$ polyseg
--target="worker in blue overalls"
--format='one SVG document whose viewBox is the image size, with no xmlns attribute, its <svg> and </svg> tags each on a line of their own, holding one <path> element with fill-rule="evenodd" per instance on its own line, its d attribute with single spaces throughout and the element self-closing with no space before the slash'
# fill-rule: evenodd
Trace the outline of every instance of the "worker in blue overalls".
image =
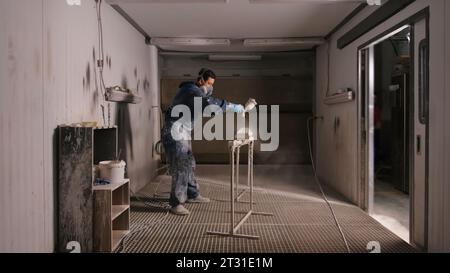
<svg viewBox="0 0 450 273">
<path fill-rule="evenodd" d="M 197 113 L 202 113 L 205 107 L 211 105 L 215 105 L 222 111 L 232 111 L 238 113 L 244 112 L 244 107 L 239 104 L 230 103 L 225 100 L 212 97 L 213 87 L 216 77 L 215 73 L 211 70 L 202 68 L 196 82 L 184 82 L 179 86 L 179 90 L 173 100 L 171 105 L 166 113 L 164 126 L 161 135 L 169 168 L 169 172 L 172 177 L 172 182 L 169 203 L 171 207 L 170 211 L 177 215 L 188 215 L 189 211 L 182 205 L 186 202 L 191 203 L 205 203 L 210 202 L 210 199 L 200 195 L 199 186 L 194 176 L 195 166 L 195 160 L 192 151 L 191 142 L 189 136 L 195 119 L 201 119 L 201 116 L 193 116 Z M 179 123 L 180 117 L 172 117 L 172 109 L 179 105 L 184 105 L 188 107 L 191 113 L 191 117 L 188 123 Z M 202 107 L 201 111 L 194 111 L 194 98 L 201 98 L 202 103 Z M 174 137 L 174 133 L 179 135 Z"/>
</svg>

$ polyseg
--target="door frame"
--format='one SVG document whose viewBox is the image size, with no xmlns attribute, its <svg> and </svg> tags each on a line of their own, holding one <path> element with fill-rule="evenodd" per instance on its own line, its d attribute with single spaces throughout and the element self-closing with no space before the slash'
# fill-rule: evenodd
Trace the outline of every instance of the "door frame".
<svg viewBox="0 0 450 273">
<path fill-rule="evenodd" d="M 358 164 L 357 168 L 358 186 L 358 206 L 369 213 L 373 207 L 373 191 L 374 181 L 372 152 L 373 136 L 370 137 L 370 123 L 372 119 L 369 115 L 369 121 L 362 121 L 363 114 L 362 111 L 368 112 L 369 107 L 373 105 L 373 96 L 368 96 L 374 93 L 373 87 L 368 82 L 367 78 L 373 78 L 373 71 L 366 72 L 361 70 L 361 59 L 362 51 L 366 50 L 366 67 L 368 66 L 367 61 L 373 62 L 374 46 L 380 42 L 409 26 L 411 35 L 410 52 L 411 57 L 409 87 L 414 94 L 415 86 L 415 64 L 420 60 L 415 60 L 415 47 L 414 24 L 422 20 L 426 20 L 426 41 L 430 44 L 430 32 L 429 28 L 430 14 L 430 9 L 427 7 L 364 43 L 357 48 L 357 85 L 358 89 L 357 110 L 357 160 Z M 414 96 L 409 95 L 407 99 L 407 110 L 408 120 L 406 125 L 408 129 L 408 173 L 410 196 L 410 241 L 413 245 L 412 236 L 414 229 L 413 223 L 414 211 L 414 205 L 413 201 L 414 191 L 414 151 L 415 153 L 414 140 L 415 135 L 414 128 L 414 120 L 415 116 L 414 105 Z M 425 176 L 425 216 L 424 231 L 425 241 L 424 250 L 428 250 L 428 204 L 429 150 L 429 122 L 427 119 L 425 142 L 426 151 Z M 362 73 L 365 73 L 366 80 L 364 86 L 362 86 Z M 363 104 L 368 103 L 372 105 L 364 105 L 366 109 L 362 109 Z"/>
</svg>

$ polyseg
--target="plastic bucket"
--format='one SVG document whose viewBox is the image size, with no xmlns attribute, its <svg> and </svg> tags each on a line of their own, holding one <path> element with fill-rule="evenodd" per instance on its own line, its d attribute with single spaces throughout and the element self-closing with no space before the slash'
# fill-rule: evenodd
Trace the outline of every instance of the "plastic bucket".
<svg viewBox="0 0 450 273">
<path fill-rule="evenodd" d="M 123 161 L 100 161 L 99 164 L 100 174 L 100 178 L 105 179 L 111 180 L 111 183 L 119 183 L 123 182 L 124 178 L 124 171 L 126 163 Z"/>
</svg>

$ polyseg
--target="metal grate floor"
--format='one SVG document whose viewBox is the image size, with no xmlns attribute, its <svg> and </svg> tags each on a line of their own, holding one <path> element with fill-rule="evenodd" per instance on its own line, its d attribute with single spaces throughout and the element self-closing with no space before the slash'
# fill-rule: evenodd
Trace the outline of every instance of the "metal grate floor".
<svg viewBox="0 0 450 273">
<path fill-rule="evenodd" d="M 259 240 L 227 237 L 206 234 L 207 230 L 227 232 L 229 230 L 230 204 L 227 200 L 229 193 L 229 184 L 225 181 L 200 181 L 202 195 L 210 197 L 212 201 L 206 204 L 185 204 L 192 214 L 185 216 L 177 216 L 168 213 L 167 199 L 171 181 L 169 176 L 161 176 L 137 194 L 138 198 L 132 198 L 131 221 L 131 233 L 123 240 L 118 252 L 174 253 L 291 253 L 346 252 L 345 246 L 328 207 L 317 192 L 311 193 L 312 185 L 307 185 L 304 194 L 301 189 L 295 193 L 260 189 L 254 191 L 255 203 L 254 210 L 273 213 L 275 216 L 264 216 L 252 215 L 238 231 L 242 233 L 261 236 Z M 330 198 L 333 207 L 349 243 L 352 252 L 367 252 L 367 244 L 372 241 L 380 242 L 381 252 L 415 252 L 416 250 L 357 207 L 338 199 Z M 239 203 L 236 210 L 247 210 L 249 203 Z M 247 195 L 243 195 L 242 201 L 247 200 Z"/>
</svg>

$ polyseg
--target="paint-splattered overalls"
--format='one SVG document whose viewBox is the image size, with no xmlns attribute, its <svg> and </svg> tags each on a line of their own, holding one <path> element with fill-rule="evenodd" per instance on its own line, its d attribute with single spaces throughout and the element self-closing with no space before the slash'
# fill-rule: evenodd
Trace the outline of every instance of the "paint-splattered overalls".
<svg viewBox="0 0 450 273">
<path fill-rule="evenodd" d="M 172 177 L 172 183 L 169 204 L 173 207 L 183 203 L 189 198 L 196 198 L 199 194 L 199 186 L 195 178 L 195 159 L 192 150 L 191 141 L 186 139 L 180 140 L 175 140 L 171 134 L 172 128 L 179 118 L 177 117 L 171 117 L 171 111 L 175 105 L 186 105 L 191 110 L 191 124 L 193 124 L 195 118 L 202 118 L 200 117 L 194 117 L 194 97 L 202 97 L 202 110 L 209 105 L 218 105 L 224 112 L 226 109 L 227 101 L 207 96 L 203 92 L 194 82 L 185 82 L 180 85 L 178 93 L 174 98 L 171 105 L 168 109 L 165 116 L 165 124 L 161 133 L 162 141 L 165 151 L 167 164 L 169 165 L 169 172 Z M 177 133 L 190 135 L 191 131 L 185 127 L 177 127 Z"/>
</svg>

